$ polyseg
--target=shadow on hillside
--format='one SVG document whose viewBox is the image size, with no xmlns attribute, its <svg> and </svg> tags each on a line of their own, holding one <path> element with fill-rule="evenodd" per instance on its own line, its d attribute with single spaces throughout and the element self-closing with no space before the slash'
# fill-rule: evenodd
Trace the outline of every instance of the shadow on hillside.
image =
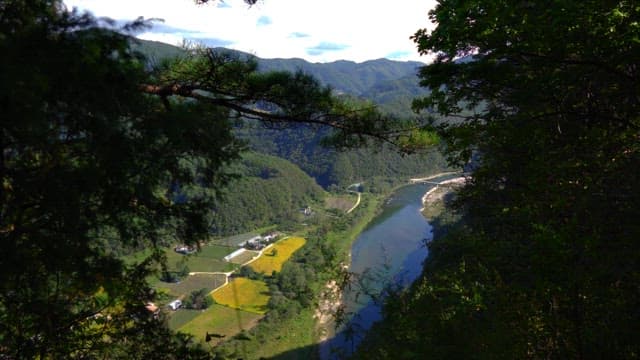
<svg viewBox="0 0 640 360">
<path fill-rule="evenodd" d="M 316 360 L 320 359 L 318 350 L 318 346 L 308 346 L 299 348 L 288 351 L 274 356 L 269 358 L 263 358 L 261 359 L 278 360 Z"/>
<path fill-rule="evenodd" d="M 342 332 L 337 335 L 338 339 L 335 337 L 327 340 L 322 343 L 311 346 L 307 346 L 287 351 L 268 358 L 264 357 L 260 359 L 277 360 L 318 360 L 322 358 L 330 360 L 339 360 L 348 359 L 349 357 L 355 349 L 355 345 L 348 351 L 344 348 L 345 344 L 339 342 L 341 341 L 345 341 L 345 334 Z M 338 347 L 332 349 L 331 347 Z"/>
</svg>

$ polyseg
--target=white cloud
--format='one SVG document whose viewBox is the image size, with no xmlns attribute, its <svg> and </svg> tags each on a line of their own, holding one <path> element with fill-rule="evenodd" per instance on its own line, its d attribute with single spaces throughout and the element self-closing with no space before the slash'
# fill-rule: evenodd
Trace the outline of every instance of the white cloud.
<svg viewBox="0 0 640 360">
<path fill-rule="evenodd" d="M 224 0 L 225 7 L 215 3 L 197 7 L 192 0 L 65 0 L 66 4 L 91 11 L 97 16 L 107 16 L 118 20 L 131 19 L 141 16 L 148 18 L 163 18 L 167 27 L 189 30 L 189 34 L 198 33 L 197 38 L 219 39 L 232 48 L 252 53 L 258 56 L 268 58 L 279 57 L 283 58 L 298 57 L 315 62 L 323 62 L 341 59 L 360 61 L 392 56 L 397 60 L 414 60 L 425 61 L 429 59 L 418 56 L 415 45 L 409 38 L 417 29 L 429 26 L 428 10 L 435 5 L 435 0 L 398 0 L 394 2 L 378 0 L 362 1 L 328 0 L 319 1 L 285 0 L 265 0 L 250 8 L 241 0 Z M 176 44 L 182 41 L 180 33 L 163 31 L 159 28 L 143 34 L 139 37 Z M 330 51 L 309 51 L 320 44 L 334 44 L 338 46 Z"/>
</svg>

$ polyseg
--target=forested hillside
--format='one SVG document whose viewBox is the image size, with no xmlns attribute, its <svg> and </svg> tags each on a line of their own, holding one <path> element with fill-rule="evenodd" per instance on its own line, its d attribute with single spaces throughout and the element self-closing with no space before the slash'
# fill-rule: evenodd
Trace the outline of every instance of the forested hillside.
<svg viewBox="0 0 640 360">
<path fill-rule="evenodd" d="M 251 146 L 254 150 L 282 157 L 294 163 L 311 176 L 323 187 L 328 188 L 332 186 L 344 187 L 355 182 L 364 182 L 364 187 L 366 191 L 382 192 L 398 181 L 405 181 L 410 177 L 437 172 L 448 167 L 444 158 L 437 150 L 422 154 L 404 155 L 389 147 L 368 148 L 340 151 L 322 146 L 321 139 L 328 134 L 325 130 L 319 130 L 304 126 L 296 128 L 283 130 L 273 130 L 262 128 L 257 129 L 251 128 L 238 131 L 241 137 L 249 140 Z"/>
<path fill-rule="evenodd" d="M 300 59 L 259 59 L 260 71 L 294 71 L 301 70 L 319 79 L 322 83 L 330 85 L 338 92 L 360 96 L 368 92 L 371 88 L 381 84 L 408 76 L 413 76 L 414 81 L 418 69 L 425 64 L 417 62 L 402 62 L 385 59 L 370 60 L 360 63 L 345 60 L 328 63 L 313 63 Z"/>
<path fill-rule="evenodd" d="M 211 230 L 214 235 L 236 234 L 253 230 L 266 225 L 277 224 L 283 225 L 297 220 L 301 215 L 300 210 L 317 203 L 323 199 L 324 191 L 315 183 L 314 179 L 310 177 L 293 164 L 283 159 L 253 152 L 244 153 L 239 162 L 232 165 L 229 172 L 240 176 L 231 182 L 223 192 L 223 198 L 214 203 L 212 226 Z"/>
<path fill-rule="evenodd" d="M 343 187 L 353 182 L 365 182 L 365 189 L 369 191 L 380 192 L 388 189 L 400 179 L 437 172 L 448 167 L 443 156 L 435 149 L 425 154 L 403 155 L 390 147 L 360 148 L 355 150 L 339 151 L 322 145 L 321 140 L 330 134 L 329 129 L 320 129 L 304 125 L 275 130 L 250 121 L 246 121 L 235 127 L 236 134 L 247 140 L 253 151 L 273 155 L 289 160 L 315 179 L 325 189 L 332 185 Z M 423 64 L 416 62 L 402 62 L 380 59 L 357 63 L 349 61 L 340 61 L 329 63 L 310 63 L 301 59 L 266 59 L 256 58 L 259 71 L 289 71 L 294 72 L 300 70 L 317 78 L 322 84 L 331 86 L 336 93 L 343 93 L 375 104 L 380 110 L 401 118 L 416 116 L 411 111 L 411 101 L 417 96 L 426 94 L 427 90 L 418 86 L 417 69 Z M 184 50 L 164 43 L 148 41 L 139 41 L 135 47 L 154 61 L 178 56 Z M 234 50 L 230 53 L 244 57 L 251 56 Z M 231 51 L 223 48 L 217 48 L 213 50 L 221 53 Z"/>
<path fill-rule="evenodd" d="M 453 208 L 461 218 L 428 244 L 430 252 L 422 275 L 409 290 L 390 297 L 384 310 L 386 320 L 377 325 L 362 345 L 357 359 L 637 359 L 640 355 L 640 241 L 640 172 L 640 101 L 639 36 L 640 8 L 636 2 L 610 1 L 513 2 L 474 0 L 470 1 L 440 1 L 429 17 L 438 23 L 436 30 L 419 29 L 414 38 L 421 53 L 439 54 L 436 62 L 420 71 L 421 83 L 434 91 L 415 102 L 414 107 L 458 120 L 438 127 L 453 160 L 463 163 L 475 157 L 475 168 L 466 185 L 458 193 Z M 473 61 L 455 62 L 458 57 L 474 54 Z"/>
<path fill-rule="evenodd" d="M 384 110 L 398 116 L 415 116 L 411 111 L 411 104 L 414 98 L 428 94 L 428 90 L 420 86 L 417 76 L 418 70 L 425 64 L 417 62 L 402 62 L 385 59 L 370 60 L 362 63 L 357 63 L 350 61 L 340 61 L 328 63 L 311 63 L 302 59 L 267 59 L 257 58 L 260 71 L 289 71 L 293 72 L 301 70 L 315 77 L 323 83 L 331 86 L 338 92 L 348 94 L 371 101 L 379 106 Z M 151 62 L 158 62 L 164 59 L 180 56 L 185 51 L 178 47 L 164 43 L 144 40 L 135 40 L 133 47 L 144 53 Z M 237 51 L 233 52 L 247 57 L 251 55 Z M 224 48 L 217 48 L 218 51 L 230 51 Z"/>
<path fill-rule="evenodd" d="M 363 98 L 367 99 L 380 106 L 383 111 L 388 112 L 400 117 L 407 116 L 414 116 L 414 114 L 408 115 L 413 101 L 416 97 L 424 96 L 428 94 L 428 89 L 421 87 L 415 74 L 411 74 L 400 78 L 379 82 L 375 84 L 361 94 Z"/>
<path fill-rule="evenodd" d="M 311 63 L 302 59 L 266 59 L 254 57 L 258 63 L 258 70 L 262 72 L 277 71 L 295 72 L 300 70 L 319 80 L 322 84 L 329 85 L 337 92 L 373 100 L 381 100 L 373 102 L 382 105 L 388 104 L 405 95 L 409 95 L 405 100 L 409 101 L 416 96 L 423 94 L 425 90 L 419 87 L 416 76 L 423 63 L 410 61 L 404 62 L 383 59 L 371 60 L 360 63 L 345 60 L 326 63 Z M 151 61 L 156 61 L 177 56 L 184 53 L 184 49 L 161 42 L 142 40 L 134 40 L 134 48 L 144 53 Z M 215 48 L 214 51 L 221 52 L 231 52 L 245 58 L 254 56 L 239 51 L 222 48 Z M 378 99 L 373 99 L 379 91 L 386 93 L 394 92 L 394 96 L 385 96 Z M 410 107 L 404 107 L 404 115 L 410 114 Z"/>
</svg>

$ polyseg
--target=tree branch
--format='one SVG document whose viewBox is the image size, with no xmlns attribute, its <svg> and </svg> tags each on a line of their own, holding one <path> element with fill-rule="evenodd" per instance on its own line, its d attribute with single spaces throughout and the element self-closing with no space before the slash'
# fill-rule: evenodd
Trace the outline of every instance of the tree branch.
<svg viewBox="0 0 640 360">
<path fill-rule="evenodd" d="M 343 113 L 333 113 L 329 112 L 313 114 L 286 114 L 261 110 L 254 107 L 247 106 L 246 103 L 254 103 L 260 101 L 278 105 L 269 99 L 255 98 L 218 97 L 207 95 L 208 90 L 189 85 L 173 84 L 163 86 L 157 85 L 145 84 L 140 86 L 140 90 L 145 93 L 159 96 L 166 103 L 168 97 L 173 96 L 187 97 L 213 105 L 227 108 L 236 112 L 241 116 L 265 122 L 280 123 L 294 123 L 327 126 L 349 133 L 368 136 L 393 145 L 398 145 L 390 137 L 411 129 L 406 129 L 387 131 L 376 131 L 372 129 L 356 129 L 352 127 L 345 121 L 351 117 L 370 108 L 365 108 Z M 376 121 L 387 121 L 381 117 Z"/>
</svg>

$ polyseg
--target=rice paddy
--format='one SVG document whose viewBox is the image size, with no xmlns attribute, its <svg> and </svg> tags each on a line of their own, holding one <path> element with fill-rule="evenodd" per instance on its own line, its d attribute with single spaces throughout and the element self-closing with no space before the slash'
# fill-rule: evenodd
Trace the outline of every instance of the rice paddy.
<svg viewBox="0 0 640 360">
<path fill-rule="evenodd" d="M 268 288 L 265 282 L 256 280 L 252 280 L 247 278 L 238 277 L 231 280 L 228 284 L 212 293 L 213 299 L 219 304 L 246 311 L 259 314 L 264 314 L 267 310 L 267 304 L 270 298 Z"/>
<path fill-rule="evenodd" d="M 273 271 L 278 272 L 282 269 L 283 264 L 291 257 L 293 253 L 302 247 L 306 242 L 305 238 L 297 237 L 288 237 L 277 242 L 263 252 L 263 255 L 258 259 L 249 265 L 254 271 L 268 275 L 272 274 Z"/>
</svg>

